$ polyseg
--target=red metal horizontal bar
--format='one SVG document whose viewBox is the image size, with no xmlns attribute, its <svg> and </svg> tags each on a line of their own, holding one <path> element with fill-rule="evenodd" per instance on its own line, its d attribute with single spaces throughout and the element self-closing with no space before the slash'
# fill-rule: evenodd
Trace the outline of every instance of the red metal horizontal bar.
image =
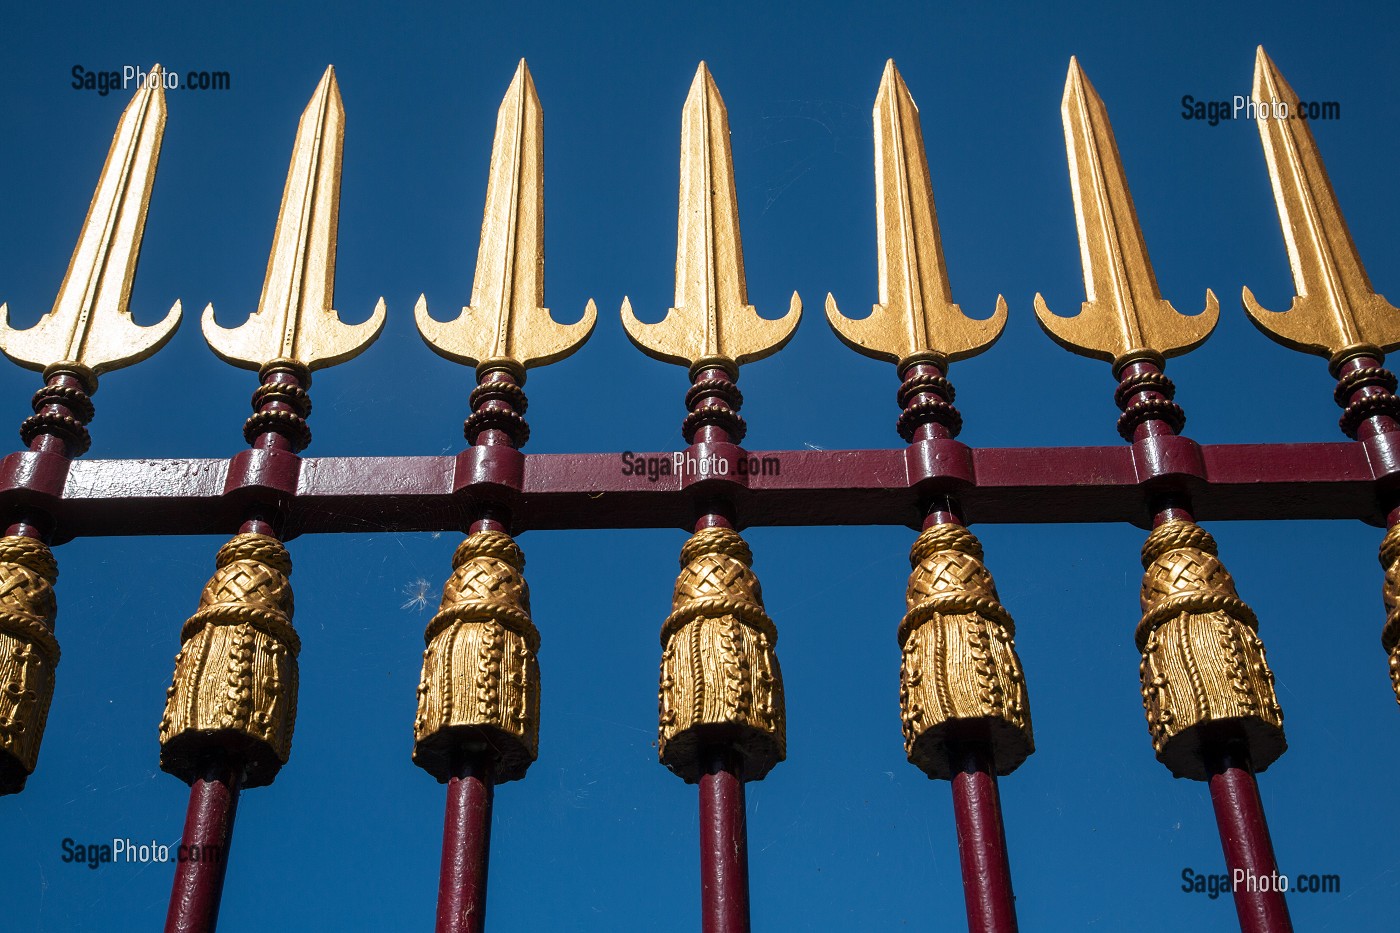
<svg viewBox="0 0 1400 933">
<path fill-rule="evenodd" d="M 291 462 L 256 460 L 256 450 L 237 460 L 76 460 L 67 465 L 66 478 L 47 476 L 21 453 L 0 460 L 0 506 L 38 502 L 56 519 L 55 540 L 102 535 L 231 533 L 238 528 L 250 497 L 276 500 L 287 511 L 288 534 L 457 530 L 471 514 L 473 485 L 491 470 L 458 457 L 291 458 Z M 942 480 L 958 492 L 968 523 L 1150 522 L 1145 493 L 1166 474 L 1192 497 L 1198 520 L 1356 519 L 1383 526 L 1374 469 L 1362 443 L 1331 443 L 1200 446 L 1189 469 L 1148 463 L 1136 446 L 968 449 L 971 469 L 954 463 Z M 691 527 L 694 497 L 716 482 L 733 501 L 746 526 L 817 525 L 920 525 L 918 482 L 937 472 L 938 451 L 916 465 L 903 449 L 886 450 L 745 452 L 750 473 L 705 480 L 696 473 L 647 475 L 648 464 L 672 463 L 672 454 L 530 454 L 524 455 L 518 490 L 506 489 L 515 529 Z"/>
</svg>

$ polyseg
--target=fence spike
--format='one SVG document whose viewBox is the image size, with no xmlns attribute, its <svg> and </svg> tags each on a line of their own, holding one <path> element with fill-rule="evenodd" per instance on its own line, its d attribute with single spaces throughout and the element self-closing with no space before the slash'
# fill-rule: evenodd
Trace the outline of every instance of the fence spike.
<svg viewBox="0 0 1400 933">
<path fill-rule="evenodd" d="M 1037 318 L 1050 336 L 1071 352 L 1114 362 L 1117 369 L 1124 360 L 1148 352 L 1167 357 L 1183 354 L 1202 344 L 1217 324 L 1219 306 L 1213 291 L 1207 290 L 1205 312 L 1194 316 L 1181 315 L 1160 295 L 1105 105 L 1075 58 L 1071 59 L 1061 108 L 1087 297 L 1078 316 L 1067 318 L 1052 313 L 1039 293 L 1034 297 Z"/>
<path fill-rule="evenodd" d="M 879 300 L 869 318 L 849 319 L 840 313 L 833 295 L 827 294 L 826 315 L 835 333 L 851 348 L 870 357 L 897 363 L 921 352 L 934 352 L 951 361 L 968 358 L 990 347 L 1000 337 L 1008 315 L 1004 298 L 999 294 L 993 316 L 982 320 L 968 318 L 953 300 L 941 241 L 918 109 L 893 60 L 887 61 L 873 109 L 875 133 L 875 178 L 878 239 Z"/>
<path fill-rule="evenodd" d="M 703 360 L 722 359 L 734 366 L 762 359 L 780 350 L 791 338 L 801 317 L 801 298 L 793 292 L 788 312 L 780 319 L 762 319 L 748 302 L 727 111 L 706 63 L 700 63 L 683 108 L 675 304 L 661 322 L 646 325 L 635 317 L 629 299 L 625 297 L 620 314 L 630 340 L 646 354 L 662 361 L 694 367 Z"/>
<path fill-rule="evenodd" d="M 1055 340 L 1076 353 L 1111 361 L 1117 383 L 1118 431 L 1154 476 L 1143 492 L 1153 529 L 1143 548 L 1142 616 L 1137 630 L 1142 703 L 1157 759 L 1175 775 L 1210 783 L 1213 795 L 1227 784 L 1255 795 L 1253 810 L 1239 796 L 1216 807 L 1217 822 L 1230 871 L 1278 872 L 1271 852 L 1232 849 L 1235 829 L 1247 825 L 1268 843 L 1253 773 L 1269 767 L 1286 749 L 1283 718 L 1254 614 L 1238 596 L 1210 535 L 1194 521 L 1191 490 L 1174 465 L 1199 456 L 1199 447 L 1182 435 L 1186 411 L 1174 401 L 1175 385 L 1165 374 L 1166 357 L 1182 354 L 1203 343 L 1218 321 L 1218 301 L 1208 289 L 1205 313 L 1184 317 L 1160 297 L 1104 104 L 1073 57 L 1061 106 L 1087 297 L 1080 315 L 1070 319 L 1051 314 L 1039 293 L 1035 300 L 1038 320 Z M 1234 894 L 1240 918 L 1271 917 L 1260 929 L 1291 930 L 1282 893 L 1236 887 Z"/>
<path fill-rule="evenodd" d="M 368 321 L 346 326 L 332 307 L 345 113 L 333 66 L 328 66 L 299 122 L 258 310 L 239 326 L 225 329 L 215 321 L 212 302 L 205 308 L 202 319 L 203 335 L 216 354 L 233 365 L 254 370 L 275 359 L 296 360 L 312 370 L 349 361 L 378 338 L 385 320 L 385 304 L 381 297 Z"/>
<path fill-rule="evenodd" d="M 419 332 L 433 350 L 447 359 L 473 366 L 492 360 L 511 360 L 526 368 L 557 362 L 571 355 L 590 337 L 596 322 L 596 305 L 589 299 L 582 320 L 565 326 L 552 320 L 544 302 L 544 255 L 543 110 L 525 59 L 521 60 L 499 109 L 492 150 L 485 209 L 470 306 L 464 307 L 458 319 L 443 323 L 428 316 L 426 298 L 421 295 L 414 310 Z"/>
<path fill-rule="evenodd" d="M 1247 287 L 1243 291 L 1244 306 L 1252 321 L 1271 338 L 1292 349 L 1326 356 L 1337 383 L 1333 399 L 1344 409 L 1338 425 L 1346 435 L 1365 444 L 1375 462 L 1393 461 L 1400 432 L 1400 399 L 1396 398 L 1397 376 L 1382 367 L 1385 353 L 1400 347 L 1400 313 L 1374 291 L 1348 229 L 1307 121 L 1296 117 L 1278 119 L 1272 104 L 1297 105 L 1301 100 L 1260 45 L 1256 54 L 1253 90 L 1255 100 L 1270 105 L 1267 114 L 1262 106 L 1256 117 L 1297 293 L 1288 312 L 1263 310 Z M 1400 502 L 1393 493 L 1383 493 L 1381 501 L 1389 529 L 1379 551 L 1385 572 L 1384 592 L 1387 620 L 1382 634 L 1393 690 L 1400 701 L 1400 560 Z"/>
<path fill-rule="evenodd" d="M 297 707 L 300 641 L 293 625 L 292 559 L 285 546 L 289 494 L 285 487 L 277 494 L 246 499 L 239 532 L 217 553 L 215 574 L 204 587 L 197 610 L 185 623 L 159 732 L 161 768 L 192 786 L 182 843 L 192 849 L 220 851 L 218 862 L 191 860 L 176 866 L 166 929 L 214 929 L 241 788 L 270 785 L 290 757 Z M 310 444 L 311 372 L 354 358 L 378 337 L 386 317 L 382 297 L 368 321 L 346 326 L 332 308 L 344 114 L 333 66 L 327 68 L 300 120 L 258 310 L 236 328 L 219 327 L 209 304 L 202 318 L 204 336 L 216 354 L 233 365 L 258 370 L 260 383 L 252 397 L 253 414 L 243 425 L 251 471 L 261 476 L 296 476 L 301 464 L 297 454 Z M 231 475 L 247 478 L 241 467 Z"/>
<path fill-rule="evenodd" d="M 43 370 L 45 384 L 32 398 L 33 415 L 22 423 L 19 434 L 33 459 L 28 470 L 61 487 L 70 460 L 87 452 L 91 441 L 86 425 L 93 419 L 98 374 L 135 363 L 155 353 L 173 335 L 182 311 L 178 300 L 162 323 L 145 328 L 132 322 L 128 308 L 166 117 L 160 65 L 154 65 L 120 118 L 74 253 L 52 310 L 34 326 L 24 331 L 9 328 L 7 306 L 0 304 L 0 350 L 22 366 Z M 19 793 L 36 766 L 53 694 L 60 649 L 54 633 L 57 611 L 54 588 L 59 568 L 49 545 L 55 523 L 45 509 L 30 503 L 12 509 L 0 547 L 0 591 L 7 593 L 6 610 L 0 614 L 0 666 L 11 680 L 0 701 L 0 794 Z"/>
<path fill-rule="evenodd" d="M 182 314 L 178 299 L 161 322 L 147 327 L 133 323 L 128 305 L 136 270 L 165 127 L 166 114 L 161 65 L 155 64 L 121 116 L 79 238 L 52 310 L 31 328 L 20 330 L 10 328 L 7 305 L 0 304 L 0 351 L 23 367 L 38 370 L 62 361 L 86 367 L 95 376 L 144 360 L 159 350 L 173 335 Z"/>
<path fill-rule="evenodd" d="M 1251 320 L 1269 337 L 1295 350 L 1327 356 L 1335 361 L 1375 347 L 1386 353 L 1400 346 L 1400 312 L 1374 291 L 1344 219 L 1307 120 L 1295 117 L 1279 118 L 1271 102 L 1296 105 L 1300 99 L 1261 46 L 1257 48 L 1252 95 L 1260 105 L 1256 118 L 1297 294 L 1288 312 L 1272 312 L 1261 307 L 1248 287 L 1243 288 L 1243 304 Z"/>
</svg>

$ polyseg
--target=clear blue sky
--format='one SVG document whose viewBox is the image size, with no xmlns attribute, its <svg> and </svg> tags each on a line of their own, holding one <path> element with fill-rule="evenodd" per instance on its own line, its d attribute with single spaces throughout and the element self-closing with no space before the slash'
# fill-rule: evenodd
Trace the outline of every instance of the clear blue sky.
<svg viewBox="0 0 1400 933">
<path fill-rule="evenodd" d="M 210 300 L 228 325 L 255 308 L 297 117 L 328 62 L 336 65 L 347 112 L 337 307 L 358 321 L 385 295 L 389 322 L 379 343 L 353 363 L 316 375 L 311 455 L 438 454 L 459 450 L 472 372 L 434 356 L 414 333 L 412 306 L 420 291 L 443 313 L 468 298 L 496 108 L 520 56 L 528 57 L 546 113 L 548 305 L 569 321 L 594 297 L 601 315 L 593 340 L 572 359 L 530 375 L 531 452 L 676 450 L 686 376 L 633 350 L 616 316 L 624 292 L 644 319 L 657 320 L 672 298 L 680 108 L 698 59 L 707 59 L 729 107 L 751 301 L 773 317 L 797 288 L 808 314 L 788 349 L 743 371 L 751 449 L 896 447 L 893 367 L 858 357 L 833 338 L 820 313 L 827 290 L 853 315 L 876 296 L 870 108 L 885 59 L 894 56 L 920 105 L 955 299 L 981 316 L 1005 293 L 1011 320 L 995 350 L 952 368 L 968 444 L 986 446 L 1117 444 L 1109 367 L 1064 353 L 1034 323 L 1033 293 L 1068 315 L 1083 298 L 1058 109 L 1068 60 L 1076 53 L 1108 105 L 1164 296 L 1194 314 L 1211 286 L 1222 300 L 1221 325 L 1206 346 L 1169 366 L 1200 443 L 1340 440 L 1324 362 L 1279 348 L 1248 325 L 1237 297 L 1247 283 L 1266 307 L 1285 309 L 1293 292 L 1255 126 L 1184 122 L 1179 100 L 1248 93 L 1255 45 L 1263 43 L 1300 95 L 1341 102 L 1342 119 L 1315 128 L 1342 205 L 1378 291 L 1400 299 L 1395 63 L 1400 57 L 1400 12 L 1378 5 L 1056 9 L 803 4 L 475 5 L 470 9 L 174 5 L 9 4 L 0 14 L 0 296 L 23 325 L 51 306 L 125 96 L 72 90 L 70 71 L 134 65 L 230 71 L 228 92 L 174 92 L 132 310 L 149 324 L 181 297 L 188 319 L 155 359 L 102 379 L 91 457 L 225 457 L 237 451 L 254 377 L 214 358 L 193 319 Z M 903 527 L 750 530 L 789 697 L 788 760 L 748 793 L 754 923 L 757 930 L 958 929 L 964 915 L 949 791 L 905 762 L 899 732 L 896 635 L 913 533 Z M 1229 929 L 1233 905 L 1180 891 L 1182 869 L 1224 869 L 1205 785 L 1173 779 L 1153 758 L 1138 694 L 1138 529 L 1125 526 L 979 526 L 1003 601 L 1016 617 L 1039 751 L 1001 786 L 1020 915 L 1025 930 Z M 293 543 L 302 683 L 293 759 L 272 787 L 244 794 L 223 906 L 224 929 L 425 929 L 433 920 L 444 790 L 409 761 L 422 638 L 458 535 L 304 537 Z M 494 930 L 681 931 L 698 926 L 696 792 L 655 763 L 657 643 L 684 534 L 664 531 L 524 534 L 544 681 L 541 756 L 525 781 L 498 789 L 489 915 Z M 170 866 L 84 868 L 60 862 L 62 838 L 178 841 L 187 787 L 158 769 L 156 731 L 178 641 L 221 538 L 80 540 L 59 548 L 62 663 L 40 766 L 23 795 L 0 800 L 0 929 L 147 931 L 164 918 Z M 1301 930 L 1392 930 L 1399 887 L 1396 707 L 1385 673 L 1376 528 L 1341 522 L 1212 525 L 1241 593 L 1259 613 L 1292 748 L 1261 780 L 1282 871 L 1340 873 L 1343 893 L 1290 899 Z M 0 425 L 19 426 L 38 376 L 0 364 Z M 430 606 L 404 605 L 425 584 Z"/>
</svg>

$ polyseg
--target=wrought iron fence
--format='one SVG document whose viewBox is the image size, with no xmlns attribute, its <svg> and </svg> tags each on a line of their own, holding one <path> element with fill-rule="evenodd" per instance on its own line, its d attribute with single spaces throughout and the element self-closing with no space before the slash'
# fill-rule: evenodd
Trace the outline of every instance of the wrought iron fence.
<svg viewBox="0 0 1400 933">
<path fill-rule="evenodd" d="M 524 778 L 538 754 L 540 675 L 520 531 L 577 528 L 687 527 L 671 613 L 660 623 L 659 762 L 699 790 L 703 928 L 718 932 L 749 927 L 744 789 L 786 758 L 786 718 L 776 622 L 765 609 L 745 526 L 887 524 L 916 528 L 900 643 L 902 727 L 909 762 L 951 785 L 970 928 L 1007 931 L 1017 927 L 997 786 L 1035 751 L 1027 674 L 1015 653 L 1015 626 L 969 525 L 981 522 L 1130 522 L 1150 530 L 1142 549 L 1141 690 L 1153 750 L 1170 774 L 1208 783 L 1228 868 L 1259 880 L 1278 876 L 1255 777 L 1285 752 L 1283 719 L 1254 612 L 1239 597 L 1213 538 L 1197 520 L 1347 518 L 1384 526 L 1385 652 L 1400 693 L 1400 402 L 1383 354 L 1400 345 L 1400 314 L 1373 291 L 1338 207 L 1307 122 L 1262 106 L 1256 113 L 1298 295 L 1289 312 L 1266 311 L 1246 288 L 1244 310 L 1270 338 L 1329 360 L 1347 442 L 1201 445 L 1189 439 L 1165 360 L 1198 347 L 1217 325 L 1219 301 L 1208 291 L 1204 313 L 1182 316 L 1160 295 L 1103 101 L 1072 59 L 1062 109 L 1087 299 L 1077 316 L 1061 317 L 1036 296 L 1037 319 L 1065 349 L 1111 364 L 1123 447 L 973 448 L 962 443 L 950 365 L 989 349 L 1007 321 L 1004 300 L 983 320 L 965 316 L 950 292 L 917 108 L 894 63 L 887 64 L 874 105 L 879 291 L 872 315 L 848 319 L 828 294 L 825 314 L 836 336 L 857 352 L 895 365 L 901 450 L 747 451 L 740 368 L 783 349 L 802 315 L 797 293 L 781 318 L 762 318 L 748 302 L 725 107 L 703 63 L 683 108 L 675 304 L 661 322 L 644 324 L 624 299 L 621 322 L 640 351 L 688 370 L 682 453 L 527 454 L 527 370 L 564 360 L 590 336 L 598 314 L 591 301 L 578 324 L 558 325 L 544 307 L 542 107 L 522 60 L 499 111 L 471 304 L 447 322 L 416 306 L 417 328 L 434 352 L 477 371 L 460 454 L 434 457 L 309 458 L 312 372 L 351 360 L 378 337 L 386 316 L 382 299 L 366 323 L 346 326 L 332 309 L 344 110 L 333 70 L 327 70 L 300 120 L 259 308 L 242 326 L 222 328 L 207 307 L 200 325 L 215 354 L 260 376 L 244 431 L 249 448 L 228 460 L 86 460 L 98 377 L 156 353 L 179 325 L 180 303 L 157 325 L 137 327 L 127 310 L 165 123 L 164 81 L 147 81 L 123 114 L 54 310 L 30 330 L 14 330 L 0 308 L 0 350 L 45 379 L 19 432 L 27 449 L 0 460 L 0 501 L 8 518 L 0 558 L 0 790 L 17 794 L 35 771 L 58 666 L 53 545 L 80 536 L 235 531 L 183 630 L 160 730 L 160 767 L 192 786 L 182 846 L 220 856 L 178 863 L 166 929 L 213 930 L 240 791 L 270 784 L 288 760 L 297 705 L 298 656 L 287 540 L 311 532 L 465 530 L 425 639 L 412 760 L 448 788 L 437 925 L 443 931 L 483 929 L 493 787 Z M 1232 886 L 1242 930 L 1290 930 L 1283 892 L 1261 883 Z M 1260 48 L 1252 99 L 1276 102 L 1300 99 Z"/>
</svg>

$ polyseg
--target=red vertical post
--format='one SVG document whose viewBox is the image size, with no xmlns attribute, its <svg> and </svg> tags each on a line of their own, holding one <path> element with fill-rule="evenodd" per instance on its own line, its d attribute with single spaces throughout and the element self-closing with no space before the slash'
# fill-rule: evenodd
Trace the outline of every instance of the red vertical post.
<svg viewBox="0 0 1400 933">
<path fill-rule="evenodd" d="M 1247 753 L 1228 747 L 1217 747 L 1206 751 L 1211 796 L 1242 933 L 1290 933 L 1293 929 L 1284 894 L 1279 888 L 1281 882 L 1258 788 Z"/>
<path fill-rule="evenodd" d="M 737 756 L 730 750 L 717 747 L 706 754 L 705 771 L 699 783 L 702 926 L 704 933 L 747 933 L 750 927 L 745 792 Z"/>
<path fill-rule="evenodd" d="M 485 919 L 492 811 L 494 788 L 489 759 L 481 754 L 465 754 L 448 783 L 435 932 L 440 933 L 480 933 L 485 927 Z"/>
<path fill-rule="evenodd" d="M 1333 399 L 1344 410 L 1338 424 L 1343 432 L 1366 447 L 1368 459 L 1374 464 L 1395 464 L 1400 457 L 1400 401 L 1394 394 L 1400 385 L 1394 373 L 1382 367 L 1384 356 L 1378 347 L 1369 347 L 1350 357 L 1331 360 L 1330 368 L 1337 381 Z M 1384 484 L 1379 490 L 1382 507 L 1386 512 L 1387 533 L 1382 542 L 1378 557 L 1385 572 L 1382 592 L 1387 618 L 1381 634 L 1381 644 L 1388 657 L 1393 687 L 1400 699 L 1400 681 L 1394 674 L 1400 667 L 1400 616 L 1394 611 L 1400 604 L 1400 496 L 1393 484 Z"/>
<path fill-rule="evenodd" d="M 985 737 L 969 736 L 948 745 L 954 813 L 969 930 L 973 933 L 1015 933 L 1018 928 L 997 781 L 996 763 L 990 742 Z M 947 363 L 935 354 L 926 354 L 902 362 L 899 371 L 902 382 L 897 398 L 902 410 L 897 426 L 903 438 L 913 446 L 927 441 L 953 442 L 961 428 L 961 416 L 953 405 L 955 393 L 946 375 Z M 957 497 L 938 493 L 925 502 L 924 531 L 940 525 L 965 525 Z"/>
<path fill-rule="evenodd" d="M 1291 933 L 1292 927 L 1282 891 L 1274 890 L 1280 879 L 1249 754 L 1239 739 L 1231 736 L 1232 725 L 1224 724 L 1225 733 L 1202 737 L 1200 754 L 1205 770 L 1241 928 L 1244 933 Z M 1119 422 L 1120 435 L 1136 445 L 1146 445 L 1181 433 L 1186 418 L 1183 409 L 1173 401 L 1175 387 L 1163 372 L 1162 359 L 1145 357 L 1128 362 L 1117 373 L 1120 383 L 1115 398 L 1124 413 Z M 1194 522 L 1190 498 L 1183 491 L 1157 493 L 1150 502 L 1154 529 L 1170 522 Z"/>
<path fill-rule="evenodd" d="M 484 741 L 462 737 L 460 746 L 453 752 L 453 767 L 447 786 L 435 929 L 436 933 L 481 933 L 485 927 L 490 843 L 496 774 L 492 755 L 484 746 Z M 465 435 L 471 447 L 519 449 L 529 438 L 529 428 L 523 417 L 527 404 L 523 389 L 524 369 L 500 363 L 478 367 L 478 385 L 471 395 L 472 413 L 465 423 Z M 487 531 L 509 533 L 509 508 L 499 503 L 478 503 L 475 519 L 467 527 L 468 536 Z M 489 465 L 480 479 L 495 480 Z"/>
<path fill-rule="evenodd" d="M 190 795 L 165 926 L 166 933 L 213 933 L 216 928 L 240 792 L 245 780 L 248 757 L 220 744 L 226 737 L 205 737 L 207 761 L 199 774 L 192 775 L 179 768 L 168 767 L 162 752 L 162 767 L 190 782 Z M 253 415 L 244 423 L 244 438 L 254 450 L 296 455 L 310 443 L 310 430 L 305 421 L 310 412 L 310 371 L 297 360 L 281 359 L 266 362 L 259 371 L 260 386 L 252 396 Z M 280 508 L 266 501 L 249 505 L 238 533 L 279 537 Z M 254 784 L 271 782 L 271 776 Z"/>
<path fill-rule="evenodd" d="M 37 762 L 53 693 L 60 654 L 56 635 L 57 607 L 53 590 L 58 574 L 57 563 L 48 545 L 54 525 L 52 516 L 32 502 L 10 500 L 4 520 L 5 554 L 0 564 L 5 580 L 5 645 L 0 651 L 0 668 L 6 672 L 5 740 L 0 745 L 0 795 L 21 793 Z M 97 389 L 97 375 L 77 362 L 62 362 L 44 368 L 44 384 L 30 400 L 34 413 L 21 424 L 19 434 L 32 456 L 21 471 L 8 471 L 0 483 L 7 491 L 29 484 L 51 492 L 62 490 L 71 460 L 87 452 L 91 439 L 86 427 L 95 414 L 91 396 Z"/>
<path fill-rule="evenodd" d="M 761 778 L 782 754 L 756 774 L 746 775 L 733 723 L 716 728 L 707 727 L 696 752 L 695 773 L 698 777 L 701 911 L 703 933 L 747 933 L 750 928 L 747 835 L 744 784 L 749 777 Z M 681 432 L 693 450 L 704 445 L 738 445 L 748 429 L 738 412 L 744 400 L 737 386 L 738 369 L 726 360 L 715 359 L 698 362 L 691 369 L 692 386 L 685 399 L 689 411 Z M 713 528 L 737 531 L 738 519 L 734 502 L 725 492 L 705 494 L 696 499 L 696 518 L 693 528 L 697 535 Z"/>
<path fill-rule="evenodd" d="M 970 933 L 1014 933 L 1018 928 L 996 776 L 989 747 L 985 742 L 964 743 L 949 749 L 958 769 L 951 782 L 964 892 Z"/>
<path fill-rule="evenodd" d="M 192 785 L 164 933 L 215 933 L 229 850 L 231 845 L 241 780 L 239 769 L 223 754 L 215 754 L 204 772 Z"/>
</svg>

